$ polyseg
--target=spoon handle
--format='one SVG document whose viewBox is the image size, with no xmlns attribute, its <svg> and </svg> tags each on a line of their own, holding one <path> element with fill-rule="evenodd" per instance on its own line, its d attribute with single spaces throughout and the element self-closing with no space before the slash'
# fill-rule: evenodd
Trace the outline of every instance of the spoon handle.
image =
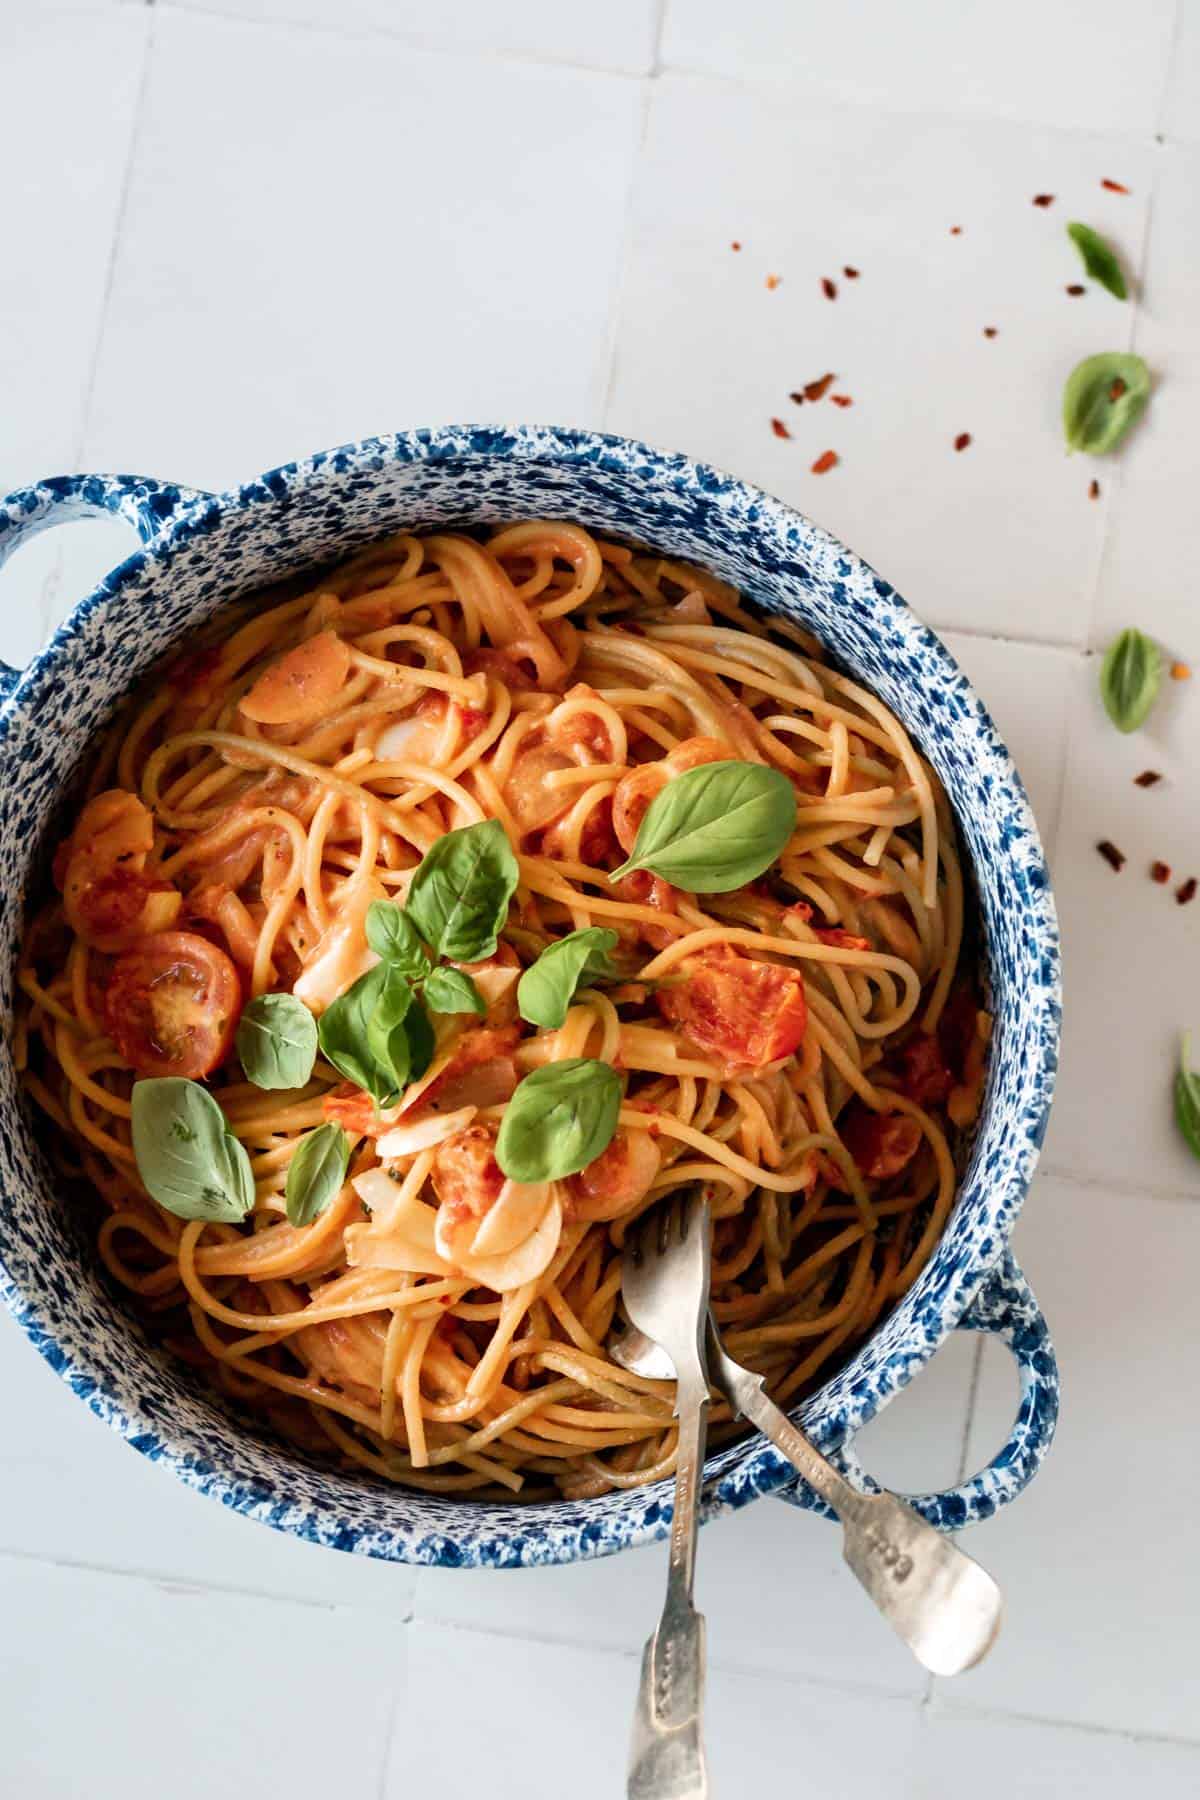
<svg viewBox="0 0 1200 1800">
<path fill-rule="evenodd" d="M 1000 1627 L 1004 1601 L 998 1586 L 982 1567 L 893 1494 L 860 1494 L 813 1446 L 764 1392 L 763 1379 L 729 1359 L 710 1323 L 708 1357 L 711 1378 L 737 1411 L 756 1424 L 836 1513 L 844 1528 L 844 1559 L 885 1618 L 925 1667 L 940 1675 L 959 1674 L 977 1663 L 990 1647 Z"/>
<path fill-rule="evenodd" d="M 680 1376 L 677 1393 L 679 1435 L 666 1602 L 657 1628 L 645 1647 L 631 1742 L 627 1793 L 630 1800 L 708 1800 L 709 1790 L 702 1731 L 705 1666 L 705 1622 L 691 1601 L 709 1399 L 707 1384 L 698 1368 L 692 1376 Z"/>
</svg>

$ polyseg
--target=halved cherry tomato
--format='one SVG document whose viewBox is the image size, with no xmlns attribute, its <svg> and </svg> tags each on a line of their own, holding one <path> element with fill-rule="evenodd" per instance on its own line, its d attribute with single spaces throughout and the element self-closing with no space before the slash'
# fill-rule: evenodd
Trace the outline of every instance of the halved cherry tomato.
<svg viewBox="0 0 1200 1800">
<path fill-rule="evenodd" d="M 860 1101 L 854 1101 L 837 1123 L 838 1134 L 864 1176 L 873 1180 L 886 1180 L 898 1174 L 911 1160 L 921 1141 L 922 1133 L 918 1121 L 905 1114 L 884 1115 L 873 1112 Z"/>
<path fill-rule="evenodd" d="M 225 952 L 194 933 L 169 931 L 149 937 L 119 958 L 112 970 L 104 1002 L 109 1031 L 125 1061 L 143 1076 L 201 1077 L 217 1067 L 230 1051 L 241 1007 L 241 987 L 235 966 Z"/>
<path fill-rule="evenodd" d="M 808 1021 L 803 978 L 797 970 L 750 959 L 728 945 L 715 945 L 688 958 L 672 973 L 685 977 L 679 986 L 661 989 L 657 996 L 658 1009 L 703 1051 L 711 1053 L 729 1065 L 757 1069 L 793 1053 L 803 1041 Z"/>
<path fill-rule="evenodd" d="M 273 663 L 260 676 L 240 703 L 241 711 L 249 718 L 259 723 L 273 725 L 295 723 L 319 715 L 336 697 L 345 682 L 350 666 L 350 651 L 344 640 L 331 631 L 324 631 L 300 644 Z"/>
</svg>

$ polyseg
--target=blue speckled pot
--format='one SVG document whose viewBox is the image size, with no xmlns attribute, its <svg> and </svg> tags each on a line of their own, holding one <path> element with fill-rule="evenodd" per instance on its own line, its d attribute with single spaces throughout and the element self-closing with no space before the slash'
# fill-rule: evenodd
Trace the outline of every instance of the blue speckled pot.
<svg viewBox="0 0 1200 1800">
<path fill-rule="evenodd" d="M 987 1469 L 955 1489 L 915 1500 L 925 1517 L 950 1530 L 983 1518 L 1023 1489 L 1048 1449 L 1057 1410 L 1057 1371 L 1044 1320 L 1007 1244 L 1044 1135 L 1056 1065 L 1060 976 L 1056 922 L 1041 846 L 1021 783 L 990 719 L 945 648 L 867 566 L 791 508 L 708 467 L 614 438 L 554 429 L 462 427 L 367 440 L 274 471 L 230 494 L 212 496 L 122 475 L 51 479 L 0 502 L 0 561 L 29 533 L 88 512 L 119 512 L 138 533 L 144 546 L 88 595 L 22 675 L 0 668 L 0 857 L 0 1003 L 11 1013 L 12 969 L 28 881 L 56 803 L 116 701 L 150 666 L 224 601 L 391 532 L 547 515 L 572 519 L 705 564 L 767 606 L 808 626 L 903 719 L 952 795 L 976 875 L 988 944 L 997 1028 L 985 1110 L 960 1195 L 939 1249 L 919 1281 L 867 1344 L 797 1414 L 812 1439 L 865 1482 L 849 1448 L 854 1432 L 912 1379 L 955 1328 L 998 1333 L 1018 1359 L 1022 1393 L 1012 1437 Z M 665 1534 L 672 1504 L 667 1484 L 587 1501 L 526 1508 L 427 1496 L 325 1468 L 257 1432 L 151 1345 L 137 1319 L 101 1277 L 89 1242 L 60 1195 L 35 1139 L 6 1044 L 0 1062 L 0 1291 L 39 1351 L 88 1404 L 145 1455 L 169 1464 L 186 1483 L 274 1526 L 331 1546 L 416 1564 L 521 1566 L 593 1557 Z M 708 1516 L 770 1493 L 820 1508 L 774 1452 L 758 1438 L 714 1455 L 708 1463 Z"/>
</svg>

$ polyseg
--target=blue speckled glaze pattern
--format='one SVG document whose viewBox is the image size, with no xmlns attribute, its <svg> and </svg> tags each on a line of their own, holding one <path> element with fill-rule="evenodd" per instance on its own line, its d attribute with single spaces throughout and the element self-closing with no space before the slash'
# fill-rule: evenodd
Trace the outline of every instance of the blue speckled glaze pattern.
<svg viewBox="0 0 1200 1800">
<path fill-rule="evenodd" d="M 118 511 L 138 530 L 144 545 L 82 601 L 21 677 L 0 668 L 0 1003 L 11 1017 L 13 965 L 27 892 L 58 803 L 116 702 L 173 644 L 228 600 L 396 530 L 478 524 L 541 515 L 564 517 L 704 564 L 763 604 L 817 632 L 847 670 L 875 690 L 904 722 L 951 794 L 974 871 L 986 937 L 996 1025 L 985 1107 L 954 1211 L 935 1256 L 911 1291 L 871 1338 L 795 1415 L 815 1442 L 868 1486 L 850 1447 L 855 1432 L 917 1374 L 954 1328 L 997 1332 L 1017 1358 L 1023 1390 L 1011 1439 L 985 1471 L 954 1490 L 915 1501 L 933 1523 L 951 1530 L 986 1517 L 1028 1483 L 1050 1444 L 1057 1408 L 1057 1371 L 1045 1323 L 1007 1244 L 1042 1143 L 1056 1068 L 1060 1002 L 1057 925 L 1043 854 L 1021 783 L 989 717 L 948 652 L 868 566 L 793 509 L 709 467 L 612 437 L 540 427 L 459 427 L 366 440 L 282 468 L 217 497 L 126 476 L 75 476 L 44 482 L 0 502 L 0 561 L 30 532 L 85 512 Z M 400 1561 L 445 1565 L 528 1566 L 598 1556 L 666 1533 L 671 1511 L 670 1485 L 530 1508 L 425 1495 L 321 1466 L 238 1415 L 150 1343 L 139 1321 L 100 1273 L 91 1245 L 43 1160 L 6 1043 L 0 1061 L 0 1292 L 40 1352 L 87 1403 L 144 1454 L 167 1464 L 188 1484 L 274 1526 L 333 1547 Z M 707 1516 L 774 1492 L 813 1508 L 818 1503 L 758 1437 L 712 1456 L 707 1467 Z"/>
</svg>

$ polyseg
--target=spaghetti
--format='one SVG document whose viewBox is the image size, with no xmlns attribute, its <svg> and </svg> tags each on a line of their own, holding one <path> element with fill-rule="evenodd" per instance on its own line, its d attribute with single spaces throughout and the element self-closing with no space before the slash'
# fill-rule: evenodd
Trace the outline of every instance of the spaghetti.
<svg viewBox="0 0 1200 1800">
<path fill-rule="evenodd" d="M 557 523 L 532 520 L 482 535 L 400 533 L 309 583 L 237 603 L 132 701 L 97 750 L 84 807 L 54 862 L 58 893 L 31 920 L 19 972 L 17 1051 L 28 1092 L 54 1123 L 57 1154 L 104 1202 L 98 1253 L 178 1352 L 279 1430 L 389 1479 L 436 1492 L 581 1498 L 667 1476 L 676 1444 L 670 1385 L 629 1374 L 612 1359 L 624 1233 L 664 1191 L 702 1179 L 713 1197 L 713 1307 L 729 1348 L 787 1405 L 877 1323 L 929 1260 L 955 1196 L 955 1137 L 976 1115 L 988 1027 L 963 956 L 964 884 L 947 797 L 893 715 L 790 623 L 760 619 L 712 574 Z M 429 1067 L 395 1096 L 371 1096 L 321 1057 L 299 1088 L 255 1086 L 232 1053 L 233 1026 L 251 996 L 291 993 L 321 1017 L 378 962 L 364 932 L 372 903 L 406 900 L 422 862 L 449 832 L 498 820 L 520 864 L 494 952 L 459 970 L 485 1012 L 433 1012 Z M 731 762 L 780 770 L 795 791 L 796 827 L 766 874 L 727 893 L 688 893 L 645 868 L 614 880 L 653 801 L 686 771 Z M 135 1077 L 202 1077 L 250 1162 L 253 1201 L 242 1223 L 181 1217 L 151 1198 L 132 1142 Z M 523 1079 L 578 1057 L 616 1069 L 622 1084 L 615 1136 L 584 1168 L 548 1183 L 510 1181 L 496 1163 L 496 1133 Z M 560 1026 L 536 1028 L 520 1015 L 520 977 L 548 947 L 590 926 L 615 933 L 607 974 L 583 969 Z M 310 1223 L 289 1221 L 288 1167 L 311 1132 L 332 1121 L 346 1133 L 347 1175 Z"/>
</svg>

